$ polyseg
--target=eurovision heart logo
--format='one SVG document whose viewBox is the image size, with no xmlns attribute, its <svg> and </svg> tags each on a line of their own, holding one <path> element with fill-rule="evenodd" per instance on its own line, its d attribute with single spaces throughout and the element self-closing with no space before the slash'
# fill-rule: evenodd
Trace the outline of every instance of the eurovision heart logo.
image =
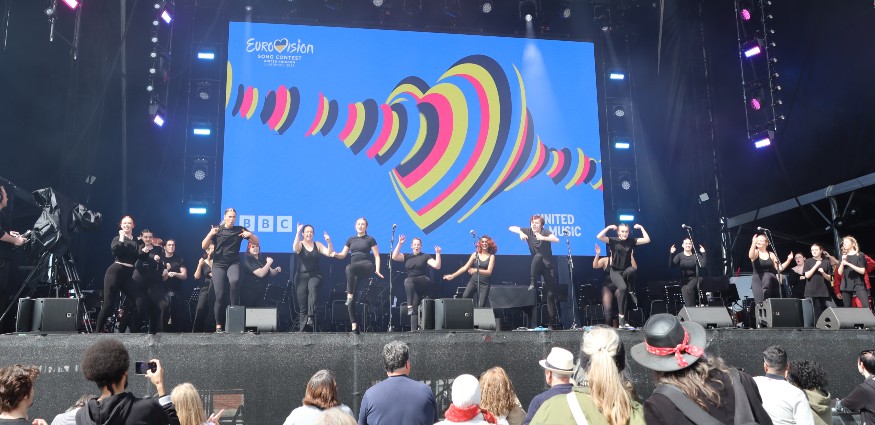
<svg viewBox="0 0 875 425">
<path fill-rule="evenodd" d="M 288 47 L 289 43 L 289 42 L 287 38 L 281 38 L 283 39 L 278 39 L 274 41 L 274 46 L 275 50 L 279 53 L 281 53 Z"/>
</svg>

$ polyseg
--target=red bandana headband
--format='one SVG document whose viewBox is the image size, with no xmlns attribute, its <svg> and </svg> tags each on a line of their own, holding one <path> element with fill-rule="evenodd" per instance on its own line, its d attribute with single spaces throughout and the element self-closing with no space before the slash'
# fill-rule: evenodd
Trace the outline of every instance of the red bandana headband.
<svg viewBox="0 0 875 425">
<path fill-rule="evenodd" d="M 683 358 L 682 354 L 689 354 L 700 358 L 704 353 L 702 348 L 688 344 L 690 336 L 685 329 L 684 331 L 684 337 L 681 343 L 674 347 L 655 347 L 650 345 L 645 341 L 645 347 L 648 353 L 659 356 L 666 356 L 674 354 L 678 365 L 683 368 L 688 366 L 688 362 Z"/>
</svg>

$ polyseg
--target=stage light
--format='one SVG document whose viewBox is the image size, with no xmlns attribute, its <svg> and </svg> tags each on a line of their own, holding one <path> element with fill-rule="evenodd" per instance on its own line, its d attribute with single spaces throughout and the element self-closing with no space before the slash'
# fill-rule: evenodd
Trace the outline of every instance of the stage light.
<svg viewBox="0 0 875 425">
<path fill-rule="evenodd" d="M 77 8 L 79 4 L 78 0 L 63 0 L 63 3 L 67 5 L 70 9 L 75 9 Z"/>
<path fill-rule="evenodd" d="M 197 54 L 197 58 L 200 60 L 211 61 L 215 59 L 215 53 L 211 51 L 207 51 L 206 50 L 202 51 L 198 51 Z"/>
<path fill-rule="evenodd" d="M 626 113 L 625 108 L 621 105 L 615 105 L 613 108 L 613 112 L 614 116 L 620 118 L 624 117 Z"/>
<path fill-rule="evenodd" d="M 759 111 L 762 107 L 762 98 L 758 96 L 752 96 L 748 103 L 751 109 Z"/>
<path fill-rule="evenodd" d="M 146 87 L 146 91 L 151 93 L 152 92 L 154 91 L 154 87 L 153 83 L 150 82 Z"/>
<path fill-rule="evenodd" d="M 627 150 L 631 148 L 632 144 L 632 142 L 630 138 L 624 137 L 618 137 L 614 138 L 614 148 L 620 150 Z"/>
<path fill-rule="evenodd" d="M 196 181 L 201 181 L 205 180 L 208 176 L 208 172 L 207 167 L 205 161 L 203 162 L 197 162 L 193 168 L 193 173 L 192 175 Z"/>
<path fill-rule="evenodd" d="M 212 96 L 212 88 L 210 82 L 199 82 L 196 89 L 197 93 L 197 97 L 201 100 L 205 101 L 209 100 Z"/>
<path fill-rule="evenodd" d="M 774 132 L 770 130 L 754 134 L 751 138 L 751 140 L 757 149 L 763 148 L 771 145 L 774 138 Z"/>
<path fill-rule="evenodd" d="M 208 212 L 206 207 L 200 207 L 192 206 L 190 207 L 189 208 L 189 214 L 194 215 L 204 215 Z"/>
<path fill-rule="evenodd" d="M 625 79 L 625 72 L 624 70 L 619 68 L 614 68 L 616 69 L 612 69 L 609 73 L 609 78 L 610 80 L 621 81 Z"/>
<path fill-rule="evenodd" d="M 172 17 L 169 11 L 165 8 L 166 9 L 162 11 L 160 15 L 162 20 L 166 22 L 164 23 L 170 24 L 172 20 Z"/>
<path fill-rule="evenodd" d="M 166 123 L 167 117 L 165 109 L 157 103 L 153 103 L 149 105 L 149 111 L 150 117 L 153 123 L 159 127 L 162 127 Z"/>
<path fill-rule="evenodd" d="M 751 58 L 756 56 L 760 54 L 765 50 L 764 45 L 762 40 L 758 39 L 755 39 L 745 43 L 741 47 L 741 51 L 746 58 Z"/>
<path fill-rule="evenodd" d="M 521 19 L 527 22 L 531 22 L 538 17 L 539 8 L 539 4 L 537 0 L 520 0 L 518 6 L 520 19 Z"/>
<path fill-rule="evenodd" d="M 572 10 L 569 3 L 565 2 L 560 2 L 559 9 L 559 13 L 561 18 L 566 19 L 570 18 L 572 14 Z"/>
<path fill-rule="evenodd" d="M 481 12 L 485 14 L 488 14 L 492 12 L 493 8 L 493 6 L 492 1 L 482 1 L 481 4 Z"/>
<path fill-rule="evenodd" d="M 210 136 L 211 134 L 211 129 L 207 127 L 200 127 L 198 126 L 193 128 L 193 134 L 199 136 Z"/>
<path fill-rule="evenodd" d="M 384 3 L 384 0 L 372 0 L 373 5 L 376 7 L 382 7 Z"/>
<path fill-rule="evenodd" d="M 749 1 L 740 1 L 738 4 L 738 12 L 741 19 L 746 22 L 752 20 L 752 7 Z"/>
<path fill-rule="evenodd" d="M 634 222 L 636 217 L 635 211 L 630 209 L 624 209 L 618 211 L 618 218 L 620 222 Z"/>
</svg>

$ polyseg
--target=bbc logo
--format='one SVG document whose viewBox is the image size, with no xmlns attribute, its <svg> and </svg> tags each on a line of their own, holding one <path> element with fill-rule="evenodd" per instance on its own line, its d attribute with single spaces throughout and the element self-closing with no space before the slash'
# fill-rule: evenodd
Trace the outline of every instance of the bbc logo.
<svg viewBox="0 0 875 425">
<path fill-rule="evenodd" d="M 266 216 L 244 215 L 240 215 L 238 224 L 256 233 L 274 232 L 283 233 L 290 233 L 294 232 L 293 216 Z"/>
</svg>

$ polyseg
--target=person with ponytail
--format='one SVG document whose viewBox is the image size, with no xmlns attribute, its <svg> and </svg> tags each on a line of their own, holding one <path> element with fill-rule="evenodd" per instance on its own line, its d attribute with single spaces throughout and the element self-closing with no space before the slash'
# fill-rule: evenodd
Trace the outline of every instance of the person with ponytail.
<svg viewBox="0 0 875 425">
<path fill-rule="evenodd" d="M 612 328 L 605 326 L 597 326 L 584 333 L 580 351 L 580 358 L 575 368 L 573 379 L 577 384 L 568 395 L 554 397 L 546 401 L 538 410 L 531 422 L 534 425 L 543 425 L 577 423 L 586 423 L 596 425 L 645 425 L 643 408 L 635 399 L 633 392 L 623 376 L 625 365 L 625 350 L 617 332 Z M 578 418 L 581 414 L 586 422 Z"/>
</svg>

